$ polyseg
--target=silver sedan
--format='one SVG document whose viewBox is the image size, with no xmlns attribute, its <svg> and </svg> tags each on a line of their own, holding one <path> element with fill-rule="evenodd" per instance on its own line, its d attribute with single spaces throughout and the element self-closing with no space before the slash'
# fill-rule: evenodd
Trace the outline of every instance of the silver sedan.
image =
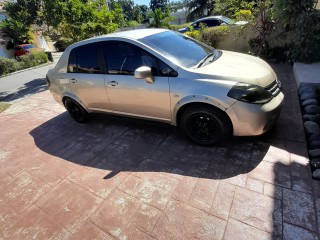
<svg viewBox="0 0 320 240">
<path fill-rule="evenodd" d="M 280 83 L 275 73 L 269 65 L 259 58 L 234 52 L 217 50 L 182 34 L 162 29 L 144 29 L 110 34 L 82 41 L 72 45 L 66 49 L 54 69 L 49 70 L 47 77 L 49 88 L 55 99 L 65 107 L 75 121 L 82 123 L 88 120 L 88 114 L 95 112 L 115 114 L 159 121 L 178 126 L 184 131 L 189 138 L 199 144 L 207 145 L 215 143 L 231 135 L 242 136 L 259 135 L 269 130 L 276 121 L 280 112 L 280 107 L 284 97 L 280 90 Z"/>
</svg>

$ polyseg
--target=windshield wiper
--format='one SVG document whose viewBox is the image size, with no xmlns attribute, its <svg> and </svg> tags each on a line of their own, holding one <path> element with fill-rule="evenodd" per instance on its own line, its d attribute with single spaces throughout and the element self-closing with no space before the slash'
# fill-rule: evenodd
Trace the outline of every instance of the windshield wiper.
<svg viewBox="0 0 320 240">
<path fill-rule="evenodd" d="M 215 53 L 213 52 L 209 54 L 205 57 L 205 58 L 201 60 L 195 68 L 198 68 L 202 66 L 210 57 L 214 57 Z"/>
</svg>

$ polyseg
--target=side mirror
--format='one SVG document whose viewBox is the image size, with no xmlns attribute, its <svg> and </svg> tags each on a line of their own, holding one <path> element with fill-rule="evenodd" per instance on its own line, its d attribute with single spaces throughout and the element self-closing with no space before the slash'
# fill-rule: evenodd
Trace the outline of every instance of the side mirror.
<svg viewBox="0 0 320 240">
<path fill-rule="evenodd" d="M 142 66 L 142 67 L 137 68 L 134 73 L 135 78 L 138 79 L 145 79 L 147 83 L 151 84 L 155 82 L 154 81 L 152 73 L 151 68 L 146 66 Z"/>
</svg>

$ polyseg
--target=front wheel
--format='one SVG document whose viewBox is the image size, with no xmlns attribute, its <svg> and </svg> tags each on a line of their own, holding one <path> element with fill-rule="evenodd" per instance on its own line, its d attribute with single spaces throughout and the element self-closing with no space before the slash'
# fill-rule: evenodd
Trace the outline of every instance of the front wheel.
<svg viewBox="0 0 320 240">
<path fill-rule="evenodd" d="M 86 110 L 78 103 L 75 101 L 69 98 L 67 98 L 64 102 L 64 104 L 68 112 L 71 116 L 76 122 L 83 123 L 87 121 L 88 119 L 88 114 Z"/>
<path fill-rule="evenodd" d="M 192 107 L 187 109 L 183 114 L 180 121 L 180 125 L 182 129 L 190 139 L 199 144 L 204 145 L 211 145 L 220 141 L 226 138 L 231 135 L 232 129 L 230 121 L 227 115 L 220 110 L 208 107 L 198 106 L 200 107 Z"/>
</svg>

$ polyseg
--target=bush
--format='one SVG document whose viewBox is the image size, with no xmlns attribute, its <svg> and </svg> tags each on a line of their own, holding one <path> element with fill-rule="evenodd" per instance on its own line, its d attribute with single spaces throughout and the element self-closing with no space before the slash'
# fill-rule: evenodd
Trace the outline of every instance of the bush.
<svg viewBox="0 0 320 240">
<path fill-rule="evenodd" d="M 70 45 L 74 42 L 70 39 L 66 39 L 62 38 L 58 40 L 54 43 L 54 47 L 55 47 L 57 51 L 62 52 Z"/>
<path fill-rule="evenodd" d="M 170 30 L 177 31 L 182 28 L 188 27 L 191 23 L 186 23 L 181 25 L 176 25 L 172 24 L 174 25 L 169 25 L 169 27 L 168 27 Z"/>
<path fill-rule="evenodd" d="M 252 18 L 252 11 L 250 10 L 240 10 L 234 14 L 235 19 L 238 21 L 250 21 Z"/>
<path fill-rule="evenodd" d="M 296 39 L 290 52 L 291 57 L 291 61 L 299 61 L 307 63 L 320 61 L 320 10 L 314 10 L 311 12 L 306 12 L 302 14 L 297 18 L 296 25 Z"/>
<path fill-rule="evenodd" d="M 33 50 L 30 54 L 22 56 L 19 60 L 11 59 L 4 58 L 0 57 L 0 76 L 13 72 L 32 67 L 39 65 L 48 61 L 48 59 L 47 55 L 44 51 L 40 50 Z"/>
<path fill-rule="evenodd" d="M 0 76 L 3 75 L 19 70 L 20 70 L 19 66 L 20 66 L 18 62 L 17 61 L 13 59 L 9 59 L 1 57 L 0 58 Z"/>
<path fill-rule="evenodd" d="M 230 27 L 226 26 L 217 26 L 219 27 L 207 28 L 208 27 L 203 28 L 198 31 L 194 30 L 194 31 L 187 32 L 185 33 L 186 35 L 196 39 L 205 43 L 210 46 L 215 47 L 218 41 L 219 40 L 224 37 L 227 36 L 230 31 Z"/>
<path fill-rule="evenodd" d="M 126 25 L 126 27 L 133 27 L 138 26 L 141 24 L 136 21 L 128 21 Z"/>
</svg>

